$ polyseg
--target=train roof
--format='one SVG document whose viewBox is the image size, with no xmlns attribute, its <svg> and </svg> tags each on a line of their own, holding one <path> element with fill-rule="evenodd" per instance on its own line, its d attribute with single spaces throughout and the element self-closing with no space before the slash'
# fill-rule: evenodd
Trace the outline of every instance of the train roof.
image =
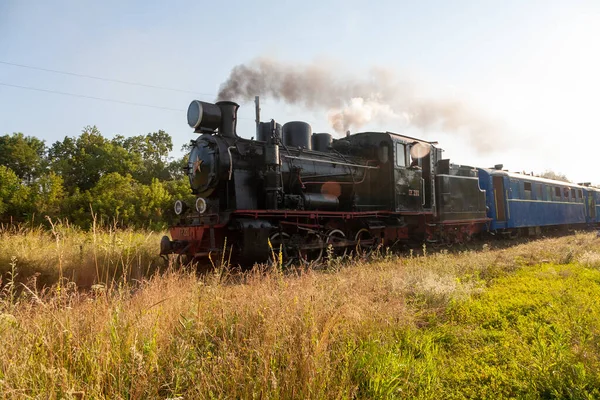
<svg viewBox="0 0 600 400">
<path fill-rule="evenodd" d="M 358 132 L 350 136 L 361 135 L 367 135 L 371 134 L 388 135 L 392 139 L 401 140 L 408 143 L 418 142 L 423 144 L 432 145 L 438 145 L 438 141 L 426 141 L 422 139 L 417 138 L 392 132 L 388 131 L 382 132 L 374 132 L 371 131 L 367 132 Z M 339 139 L 344 139 L 343 137 Z"/>
<path fill-rule="evenodd" d="M 408 136 L 388 131 L 385 132 L 385 133 L 396 139 L 402 140 L 408 142 L 415 142 L 415 141 L 420 143 L 432 145 L 436 145 L 439 143 L 436 141 L 426 141 L 421 139 Z"/>
<path fill-rule="evenodd" d="M 501 170 L 492 169 L 486 168 L 478 168 L 487 172 L 493 176 L 507 176 L 511 178 L 514 178 L 527 181 L 543 183 L 550 184 L 557 186 L 567 186 L 571 188 L 575 188 L 590 189 L 598 190 L 598 189 L 573 183 L 539 177 L 523 174 Z"/>
</svg>

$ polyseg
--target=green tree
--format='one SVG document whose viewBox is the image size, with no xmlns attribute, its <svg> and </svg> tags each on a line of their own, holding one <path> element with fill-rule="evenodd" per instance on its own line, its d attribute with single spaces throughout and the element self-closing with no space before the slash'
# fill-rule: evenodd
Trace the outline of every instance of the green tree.
<svg viewBox="0 0 600 400">
<path fill-rule="evenodd" d="M 50 147 L 48 157 L 51 165 L 51 169 L 63 177 L 66 186 L 72 193 L 76 187 L 83 191 L 90 189 L 96 184 L 104 172 L 102 166 L 106 162 L 102 159 L 105 155 L 104 146 L 106 141 L 95 126 L 85 128 L 79 138 L 73 138 L 67 137 L 61 142 L 56 142 Z"/>
<path fill-rule="evenodd" d="M 141 135 L 125 138 L 119 135 L 113 139 L 113 144 L 117 145 L 125 149 L 131 158 L 130 170 L 134 178 L 144 184 L 150 184 L 154 178 L 165 180 L 171 179 L 168 162 L 168 156 L 173 147 L 171 136 L 161 129 L 157 132 L 149 133 L 146 135 Z"/>
<path fill-rule="evenodd" d="M 195 207 L 195 203 L 196 197 L 192 194 L 187 176 L 183 176 L 178 179 L 162 182 L 165 188 L 171 197 L 171 202 L 164 210 L 164 220 L 169 224 L 173 223 L 179 218 L 174 211 L 174 202 L 179 199 L 187 203 L 191 207 Z"/>
<path fill-rule="evenodd" d="M 10 168 L 23 182 L 31 182 L 38 177 L 44 172 L 46 165 L 46 147 L 44 141 L 32 136 L 26 136 L 22 133 L 14 133 L 11 135 L 0 136 L 0 164 Z"/>
<path fill-rule="evenodd" d="M 115 172 L 124 175 L 135 168 L 135 163 L 131 163 L 132 157 L 125 148 L 104 138 L 96 126 L 88 126 L 83 130 L 81 135 L 76 139 L 67 137 L 61 142 L 55 142 L 49 150 L 48 156 L 52 170 L 63 177 L 65 186 L 71 194 L 78 187 L 82 192 L 93 188 L 102 176 Z"/>
<path fill-rule="evenodd" d="M 70 222 L 84 229 L 91 228 L 92 218 L 91 200 L 89 192 L 81 192 L 79 188 L 75 188 L 73 193 L 66 195 L 63 203 L 61 207 L 61 215 L 68 218 Z"/>
<path fill-rule="evenodd" d="M 42 216 L 56 217 L 60 216 L 63 203 L 65 199 L 65 192 L 63 184 L 63 178 L 51 171 L 47 174 L 41 176 L 32 187 L 33 206 L 36 213 Z"/>
<path fill-rule="evenodd" d="M 138 209 L 138 221 L 142 222 L 147 227 L 155 229 L 160 229 L 166 227 L 166 211 L 173 206 L 173 196 L 158 179 L 154 178 L 150 185 L 138 185 L 138 200 L 139 198 Z"/>
<path fill-rule="evenodd" d="M 17 133 L 0 137 L 0 217 L 14 216 L 21 220 L 31 215 L 58 217 L 67 217 L 72 223 L 88 229 L 92 221 L 92 211 L 106 223 L 117 221 L 121 225 L 161 228 L 174 219 L 173 203 L 176 198 L 187 200 L 191 206 L 194 200 L 183 172 L 187 157 L 176 160 L 168 158 L 173 146 L 171 137 L 164 130 L 126 138 L 119 135 L 111 139 L 105 138 L 96 126 L 86 126 L 78 137 L 66 137 L 46 148 L 44 142 L 36 138 Z"/>
<path fill-rule="evenodd" d="M 188 155 L 186 154 L 181 158 L 170 161 L 167 166 L 168 173 L 171 180 L 179 180 L 185 176 L 185 169 L 188 163 Z"/>
<path fill-rule="evenodd" d="M 136 205 L 138 202 L 138 195 L 137 184 L 130 175 L 120 175 L 119 173 L 113 172 L 101 177 L 98 182 L 89 192 L 89 199 L 92 209 L 101 219 L 105 223 L 111 223 L 115 221 L 124 226 L 130 226 L 140 222 L 136 217 Z"/>
<path fill-rule="evenodd" d="M 29 199 L 30 191 L 28 187 L 23 184 L 17 174 L 9 168 L 3 165 L 0 165 L 0 215 L 7 217 L 15 217 L 19 219 L 23 218 L 24 214 L 29 211 L 30 207 Z"/>
</svg>

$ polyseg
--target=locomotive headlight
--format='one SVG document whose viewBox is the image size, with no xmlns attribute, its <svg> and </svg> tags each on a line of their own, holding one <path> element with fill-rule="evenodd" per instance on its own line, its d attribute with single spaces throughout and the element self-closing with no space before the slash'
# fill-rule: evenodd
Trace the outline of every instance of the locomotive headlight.
<svg viewBox="0 0 600 400">
<path fill-rule="evenodd" d="M 220 107 L 215 104 L 195 100 L 188 106 L 187 118 L 189 126 L 199 132 L 206 130 L 207 132 L 211 132 L 219 128 L 222 116 Z"/>
<path fill-rule="evenodd" d="M 197 212 L 201 214 L 205 212 L 207 208 L 207 204 L 205 199 L 201 197 L 198 197 L 195 204 L 196 210 Z"/>
<path fill-rule="evenodd" d="M 184 202 L 180 200 L 176 200 L 176 201 L 174 204 L 174 210 L 176 214 L 176 215 L 180 215 L 185 211 L 186 211 L 188 207 Z"/>
</svg>

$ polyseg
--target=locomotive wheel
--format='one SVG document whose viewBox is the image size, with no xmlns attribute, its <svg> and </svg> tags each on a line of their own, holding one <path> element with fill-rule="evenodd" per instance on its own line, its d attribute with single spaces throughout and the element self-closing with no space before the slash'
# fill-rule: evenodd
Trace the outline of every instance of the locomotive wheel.
<svg viewBox="0 0 600 400">
<path fill-rule="evenodd" d="M 356 251 L 358 255 L 366 254 L 373 247 L 374 241 L 373 236 L 369 230 L 364 227 L 357 232 L 355 236 L 356 247 Z"/>
<path fill-rule="evenodd" d="M 300 244 L 298 250 L 298 257 L 301 262 L 305 264 L 309 264 L 312 262 L 316 263 L 320 261 L 323 255 L 324 249 L 324 245 L 323 241 L 320 236 L 316 233 L 308 233 L 304 238 L 304 239 Z"/>
<path fill-rule="evenodd" d="M 293 251 L 290 245 L 290 235 L 284 232 L 277 232 L 273 234 L 269 238 L 272 248 L 273 252 L 278 259 L 280 250 L 282 254 L 282 265 L 286 267 L 292 264 L 292 263 L 297 257 L 297 253 Z"/>
<path fill-rule="evenodd" d="M 340 229 L 334 229 L 329 231 L 327 235 L 326 246 L 332 245 L 333 249 L 333 254 L 342 257 L 346 256 L 347 252 L 347 246 L 343 245 L 335 245 L 346 240 L 346 236 Z"/>
</svg>

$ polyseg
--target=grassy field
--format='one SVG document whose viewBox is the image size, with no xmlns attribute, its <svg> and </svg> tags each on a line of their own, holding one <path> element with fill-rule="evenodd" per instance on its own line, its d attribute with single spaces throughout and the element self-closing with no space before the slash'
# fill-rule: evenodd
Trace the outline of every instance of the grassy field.
<svg viewBox="0 0 600 400">
<path fill-rule="evenodd" d="M 15 266 L 18 274 L 16 280 L 29 286 L 40 288 L 51 285 L 60 280 L 76 284 L 79 288 L 90 288 L 93 284 L 138 279 L 149 276 L 165 263 L 157 255 L 162 232 L 122 230 L 106 228 L 85 232 L 66 223 L 59 222 L 52 225 L 52 229 L 38 228 L 16 228 L 0 230 L 0 276 L 5 279 Z"/>
<path fill-rule="evenodd" d="M 325 270 L 301 270 L 284 272 L 269 266 L 240 275 L 221 269 L 199 277 L 193 272 L 174 268 L 144 275 L 155 267 L 158 233 L 98 232 L 94 235 L 56 227 L 54 233 L 21 231 L 4 234 L 0 243 L 0 266 L 23 279 L 39 269 L 49 274 L 61 268 L 63 279 L 49 289 L 26 288 L 6 274 L 0 305 L 0 392 L 6 398 L 185 398 L 318 398 L 600 398 L 600 241 L 594 233 L 538 240 L 509 247 L 499 243 L 482 244 L 479 249 L 451 253 L 445 252 L 395 255 L 383 254 L 370 261 L 331 261 Z M 93 284 L 95 278 L 124 276 L 110 285 L 96 285 L 82 292 L 73 281 Z"/>
</svg>

